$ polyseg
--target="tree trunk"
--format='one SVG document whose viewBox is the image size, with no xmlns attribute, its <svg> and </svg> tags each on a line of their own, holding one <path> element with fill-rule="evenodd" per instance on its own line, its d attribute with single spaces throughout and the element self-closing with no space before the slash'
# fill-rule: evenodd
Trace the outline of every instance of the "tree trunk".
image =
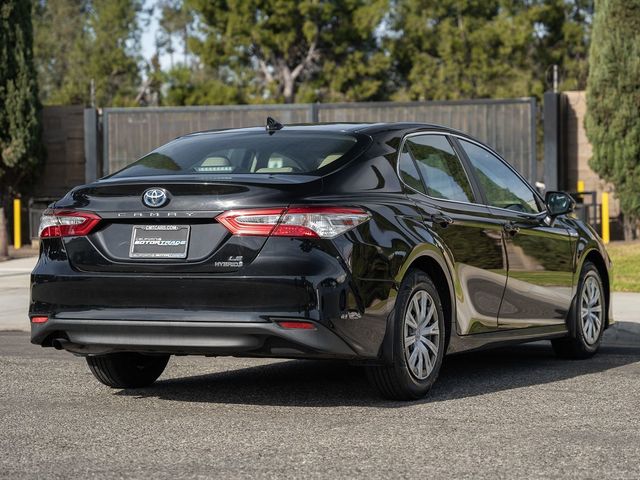
<svg viewBox="0 0 640 480">
<path fill-rule="evenodd" d="M 287 67 L 283 72 L 283 85 L 282 90 L 285 103 L 290 104 L 294 102 L 294 88 L 295 80 Z"/>
<path fill-rule="evenodd" d="M 8 256 L 8 239 L 6 219 L 4 208 L 1 204 L 0 206 L 0 259 L 7 258 Z"/>
</svg>

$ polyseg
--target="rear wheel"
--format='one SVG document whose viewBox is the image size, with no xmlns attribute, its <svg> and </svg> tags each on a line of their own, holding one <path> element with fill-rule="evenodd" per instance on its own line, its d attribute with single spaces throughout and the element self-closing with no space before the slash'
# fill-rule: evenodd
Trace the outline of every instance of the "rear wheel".
<svg viewBox="0 0 640 480">
<path fill-rule="evenodd" d="M 575 337 L 560 338 L 552 340 L 552 345 L 555 352 L 560 358 L 573 358 L 577 359 L 588 358 L 595 354 L 600 345 L 605 326 L 606 302 L 602 280 L 596 267 L 590 262 L 586 262 L 583 267 L 580 279 L 576 306 L 573 310 L 573 320 L 575 327 Z"/>
<path fill-rule="evenodd" d="M 438 292 L 430 278 L 423 271 L 411 270 L 404 279 L 399 292 L 394 313 L 394 332 L 393 361 L 392 365 L 367 367 L 368 378 L 383 397 L 398 400 L 414 400 L 425 396 L 437 378 L 442 362 L 445 346 L 445 320 L 441 302 Z"/>
<path fill-rule="evenodd" d="M 145 355 L 137 353 L 114 353 L 114 354 L 90 356 L 86 358 L 87 363 L 94 376 L 102 383 L 113 388 L 137 388 L 149 386 L 162 374 L 169 360 L 169 355 Z"/>
</svg>

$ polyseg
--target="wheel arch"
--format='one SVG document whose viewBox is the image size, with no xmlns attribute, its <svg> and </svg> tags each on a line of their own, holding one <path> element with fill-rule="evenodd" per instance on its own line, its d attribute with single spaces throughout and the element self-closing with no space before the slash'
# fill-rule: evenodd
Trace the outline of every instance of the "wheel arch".
<svg viewBox="0 0 640 480">
<path fill-rule="evenodd" d="M 455 293 L 450 271 L 442 254 L 436 247 L 430 244 L 428 249 L 417 252 L 406 261 L 396 275 L 396 281 L 399 286 L 407 274 L 412 269 L 419 269 L 428 275 L 432 280 L 440 296 L 445 317 L 449 319 L 445 324 L 445 355 L 451 338 L 455 331 L 456 308 L 455 303 Z M 394 335 L 393 322 L 395 314 L 395 308 L 389 316 L 386 333 L 382 345 L 382 360 L 386 363 L 392 362 L 393 356 Z"/>
<path fill-rule="evenodd" d="M 421 255 L 413 260 L 410 264 L 407 270 L 412 269 L 419 269 L 428 275 L 434 283 L 440 297 L 445 317 L 449 321 L 445 322 L 446 336 L 445 348 L 448 347 L 452 329 L 455 321 L 454 313 L 455 305 L 454 297 L 450 279 L 448 275 L 448 269 L 432 256 L 428 255 Z"/>
</svg>

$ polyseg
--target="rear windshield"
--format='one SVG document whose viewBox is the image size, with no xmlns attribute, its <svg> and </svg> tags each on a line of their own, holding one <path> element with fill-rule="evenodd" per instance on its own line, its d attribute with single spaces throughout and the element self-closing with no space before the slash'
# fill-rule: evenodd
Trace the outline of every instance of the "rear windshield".
<svg viewBox="0 0 640 480">
<path fill-rule="evenodd" d="M 159 148 L 116 173 L 112 177 L 129 177 L 182 174 L 309 174 L 323 174 L 344 162 L 356 148 L 359 139 L 349 134 L 290 131 L 279 131 L 271 135 L 264 132 L 231 132 L 195 135 L 179 138 Z"/>
</svg>

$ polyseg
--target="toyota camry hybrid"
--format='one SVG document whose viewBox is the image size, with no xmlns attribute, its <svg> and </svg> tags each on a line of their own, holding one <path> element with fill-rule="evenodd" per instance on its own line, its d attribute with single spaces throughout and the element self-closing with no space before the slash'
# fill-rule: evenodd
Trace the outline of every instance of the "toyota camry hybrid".
<svg viewBox="0 0 640 480">
<path fill-rule="evenodd" d="M 387 398 L 414 399 L 424 396 L 436 379 L 446 354 L 500 345 L 549 339 L 560 358 L 586 358 L 597 352 L 604 330 L 612 324 L 610 301 L 610 260 L 595 230 L 571 214 L 576 203 L 564 192 L 547 192 L 545 200 L 491 148 L 465 134 L 441 126 L 411 123 L 282 125 L 270 118 L 266 128 L 249 128 L 189 134 L 169 142 L 121 170 L 91 184 L 76 187 L 42 214 L 40 229 L 40 257 L 31 277 L 31 342 L 84 356 L 97 380 L 113 388 L 139 388 L 151 385 L 162 373 L 171 355 L 188 355 L 339 359 L 362 364 L 373 385 Z"/>
</svg>

